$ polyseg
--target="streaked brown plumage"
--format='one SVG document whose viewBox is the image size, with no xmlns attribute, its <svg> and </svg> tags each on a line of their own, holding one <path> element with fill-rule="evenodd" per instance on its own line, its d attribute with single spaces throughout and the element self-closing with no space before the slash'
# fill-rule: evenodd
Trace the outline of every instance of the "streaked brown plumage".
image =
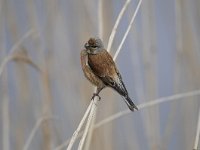
<svg viewBox="0 0 200 150">
<path fill-rule="evenodd" d="M 100 95 L 98 95 L 101 90 L 107 86 L 112 88 L 120 94 L 124 99 L 126 103 L 131 111 L 134 111 L 134 109 L 138 110 L 138 109 L 129 97 L 121 76 L 111 56 L 104 48 L 102 41 L 98 38 L 90 38 L 88 42 L 85 45 L 85 49 L 81 51 L 81 62 L 83 71 L 87 79 L 93 84 L 97 86 L 97 91 L 98 92 L 94 93 L 93 98 Z"/>
</svg>

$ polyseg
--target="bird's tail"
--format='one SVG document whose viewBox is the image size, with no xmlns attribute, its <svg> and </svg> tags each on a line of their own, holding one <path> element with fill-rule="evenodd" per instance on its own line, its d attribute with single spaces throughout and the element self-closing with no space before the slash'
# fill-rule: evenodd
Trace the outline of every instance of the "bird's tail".
<svg viewBox="0 0 200 150">
<path fill-rule="evenodd" d="M 138 110 L 137 106 L 133 103 L 129 96 L 128 95 L 123 97 L 127 105 L 131 111 L 134 111 L 134 109 Z"/>
</svg>

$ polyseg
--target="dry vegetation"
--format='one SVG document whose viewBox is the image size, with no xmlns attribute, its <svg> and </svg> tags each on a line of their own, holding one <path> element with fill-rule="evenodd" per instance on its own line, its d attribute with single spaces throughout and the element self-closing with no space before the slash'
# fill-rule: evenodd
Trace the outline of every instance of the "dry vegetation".
<svg viewBox="0 0 200 150">
<path fill-rule="evenodd" d="M 128 110 L 121 97 L 110 89 L 104 90 L 101 94 L 102 99 L 98 104 L 98 110 L 94 109 L 92 124 L 89 129 L 89 133 L 86 139 L 85 149 L 100 150 L 129 150 L 165 150 L 169 149 L 184 150 L 197 149 L 200 129 L 200 47 L 200 17 L 200 1 L 194 0 L 161 1 L 157 0 L 143 1 L 138 13 L 132 25 L 128 26 L 139 2 L 130 0 L 125 1 L 91 0 L 80 1 L 76 0 L 0 0 L 0 93 L 1 97 L 0 104 L 0 150 L 62 150 L 66 149 L 70 139 L 90 103 L 90 99 L 94 89 L 84 77 L 80 66 L 79 53 L 90 36 L 97 36 L 101 37 L 113 56 L 117 53 L 118 57 L 116 62 L 129 92 L 134 101 L 139 107 L 139 111 L 132 113 Z M 118 27 L 114 25 L 123 7 L 124 9 Z M 122 40 L 128 27 L 131 27 L 126 39 Z M 78 138 L 73 149 L 77 149 L 79 140 Z M 116 34 L 111 34 L 113 27 Z M 77 136 L 81 137 L 82 132 Z"/>
</svg>

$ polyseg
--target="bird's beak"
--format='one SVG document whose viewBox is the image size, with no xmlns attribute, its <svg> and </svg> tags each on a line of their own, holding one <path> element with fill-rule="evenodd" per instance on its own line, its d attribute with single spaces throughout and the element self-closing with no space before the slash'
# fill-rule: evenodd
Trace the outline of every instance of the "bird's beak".
<svg viewBox="0 0 200 150">
<path fill-rule="evenodd" d="M 87 50 L 89 48 L 89 44 L 87 43 L 86 42 L 84 46 Z"/>
</svg>

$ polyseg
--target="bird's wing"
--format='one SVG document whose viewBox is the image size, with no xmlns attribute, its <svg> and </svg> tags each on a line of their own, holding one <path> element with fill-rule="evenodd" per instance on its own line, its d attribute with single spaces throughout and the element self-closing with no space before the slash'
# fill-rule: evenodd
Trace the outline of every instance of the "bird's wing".
<svg viewBox="0 0 200 150">
<path fill-rule="evenodd" d="M 103 50 L 103 51 L 97 54 L 93 55 L 88 55 L 88 63 L 90 67 L 97 76 L 102 77 L 108 76 L 112 76 L 116 74 L 115 64 L 112 58 L 109 53 L 105 50 Z"/>
<path fill-rule="evenodd" d="M 88 58 L 88 64 L 95 75 L 96 75 L 102 80 L 104 84 L 111 87 L 121 94 L 123 96 L 128 94 L 127 90 L 126 89 L 122 80 L 122 78 L 118 70 L 117 69 L 115 64 L 110 54 L 105 50 L 103 50 L 103 51 L 95 55 L 89 55 Z"/>
</svg>

